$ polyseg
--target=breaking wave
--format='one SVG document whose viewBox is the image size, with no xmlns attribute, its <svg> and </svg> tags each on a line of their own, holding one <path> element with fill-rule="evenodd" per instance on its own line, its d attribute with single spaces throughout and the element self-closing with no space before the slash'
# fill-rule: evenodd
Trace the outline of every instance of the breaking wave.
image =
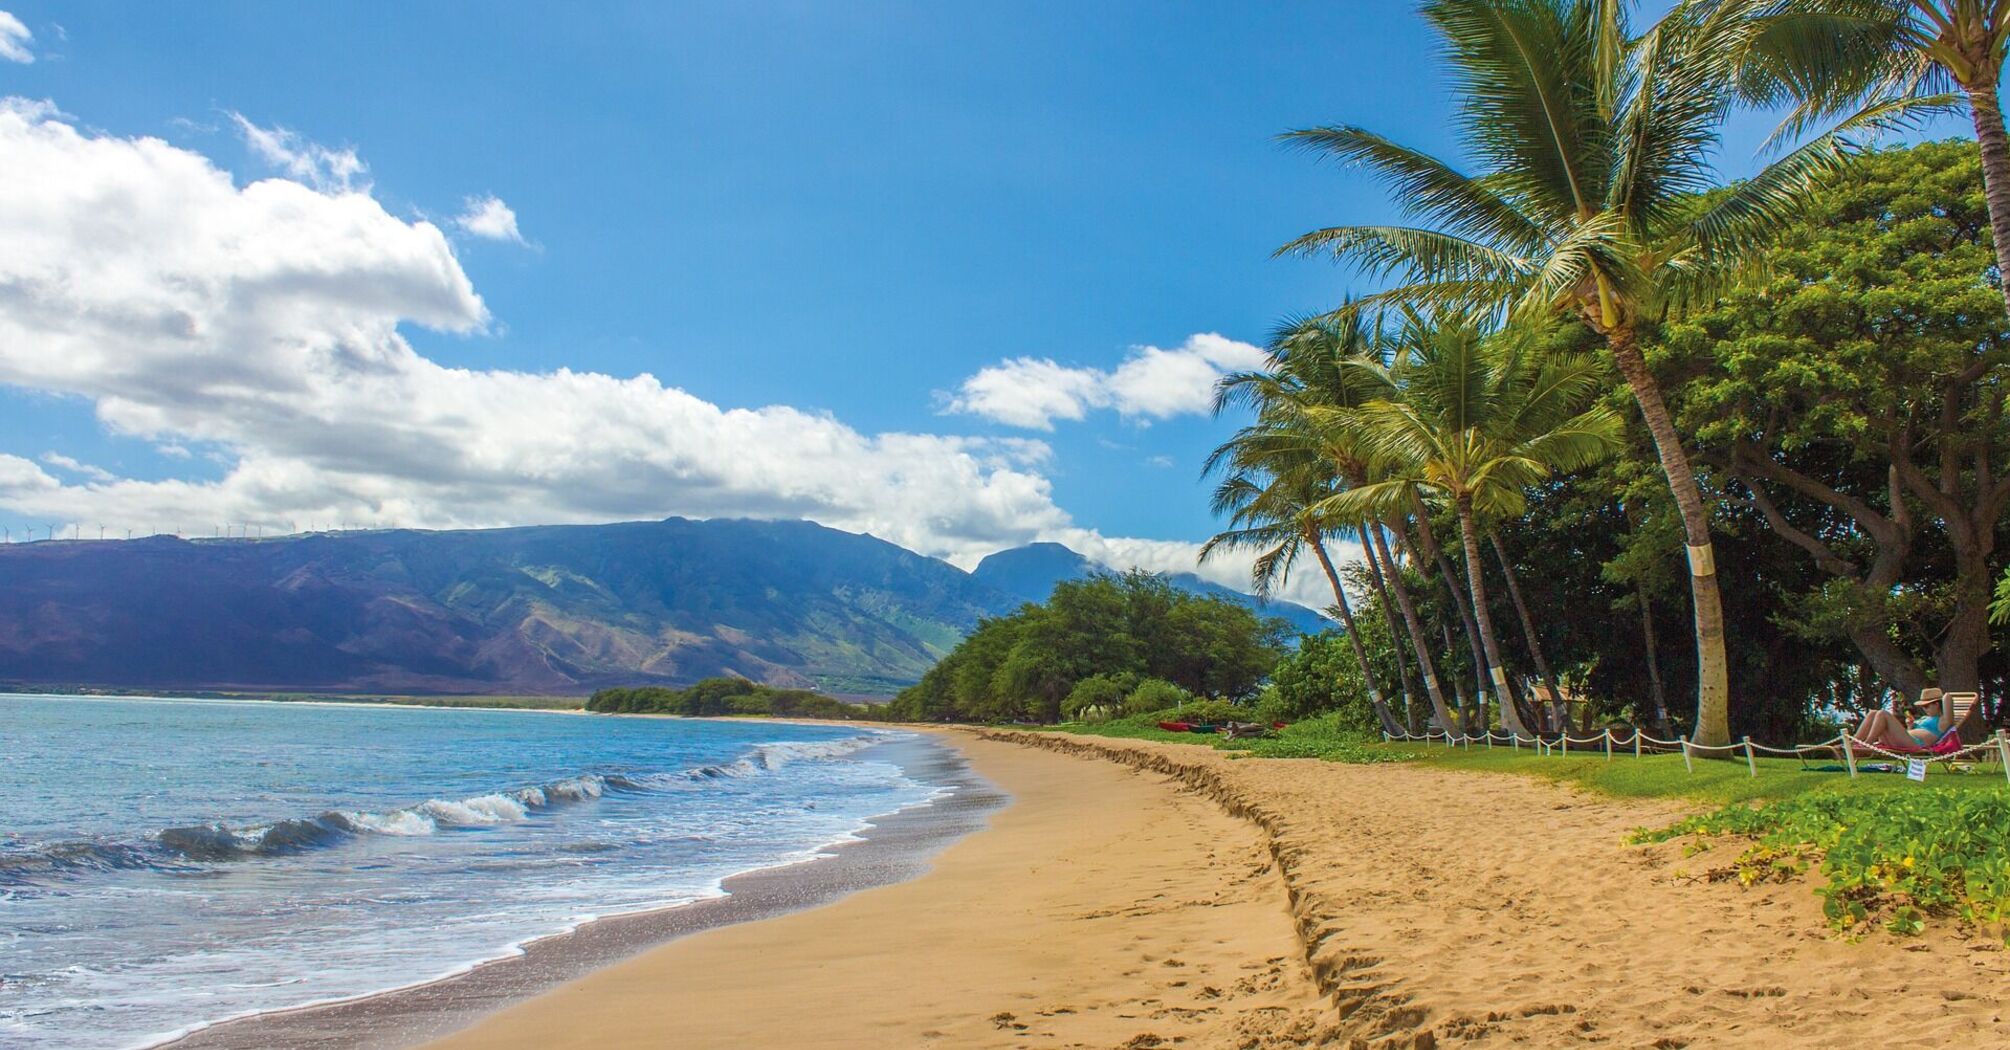
<svg viewBox="0 0 2010 1050">
<path fill-rule="evenodd" d="M 878 742 L 877 734 L 823 742 L 781 742 L 756 745 L 748 754 L 732 762 L 672 772 L 586 773 L 542 784 L 455 800 L 435 799 L 384 812 L 329 811 L 316 816 L 245 827 L 208 824 L 163 829 L 142 843 L 62 842 L 12 850 L 0 848 L 0 886 L 18 885 L 48 877 L 133 868 L 178 869 L 197 863 L 225 862 L 295 853 L 326 847 L 358 835 L 414 836 L 435 834 L 445 829 L 476 827 L 522 821 L 538 810 L 597 799 L 609 791 L 636 792 L 686 790 L 710 780 L 753 776 L 779 769 L 793 761 L 836 759 Z"/>
</svg>

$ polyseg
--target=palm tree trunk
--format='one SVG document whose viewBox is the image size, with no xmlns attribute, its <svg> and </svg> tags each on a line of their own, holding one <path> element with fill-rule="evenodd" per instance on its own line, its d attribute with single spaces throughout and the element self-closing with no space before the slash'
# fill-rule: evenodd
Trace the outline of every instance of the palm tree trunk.
<svg viewBox="0 0 2010 1050">
<path fill-rule="evenodd" d="M 1683 448 L 1657 381 L 1648 369 L 1634 328 L 1624 324 L 1602 330 L 1646 422 L 1683 523 L 1688 551 L 1698 666 L 1698 700 L 1694 742 L 1712 747 L 1730 743 L 1728 719 L 1729 689 L 1724 619 L 1707 512 L 1687 454 Z"/>
<path fill-rule="evenodd" d="M 1999 265 L 1999 280 L 2007 309 L 2010 309 L 2010 136 L 2007 136 L 1996 84 L 1992 76 L 1988 84 L 1964 85 L 1971 105 L 1971 113 L 1980 148 L 1986 201 L 1990 217 L 1994 248 Z"/>
<path fill-rule="evenodd" d="M 1380 529 L 1379 525 L 1371 524 L 1360 529 L 1364 559 L 1390 632 L 1391 647 L 1395 655 L 1400 683 L 1404 695 L 1406 720 L 1413 733 L 1422 727 L 1418 719 L 1419 706 L 1405 655 L 1406 640 L 1404 631 L 1399 622 L 1399 614 L 1388 590 L 1381 561 L 1367 535 L 1368 528 Z"/>
<path fill-rule="evenodd" d="M 1531 616 L 1518 583 L 1518 576 L 1496 531 L 1489 530 L 1488 537 L 1501 565 L 1507 589 L 1518 617 L 1531 658 L 1550 693 L 1551 701 L 1550 719 L 1555 725 L 1567 724 L 1568 707 L 1561 692 L 1559 682 L 1542 648 Z"/>
<path fill-rule="evenodd" d="M 1439 577 L 1460 620 L 1471 658 L 1478 689 L 1479 702 L 1483 718 L 1488 692 L 1488 663 L 1479 638 L 1476 621 L 1463 596 L 1458 574 L 1435 537 L 1425 506 L 1413 488 L 1410 495 L 1414 518 L 1418 524 L 1418 537 L 1422 545 L 1419 549 L 1436 564 Z"/>
<path fill-rule="evenodd" d="M 1470 700 L 1457 676 L 1453 676 L 1452 681 L 1454 692 L 1454 710 L 1460 713 L 1462 721 L 1461 730 L 1468 735 L 1476 735 L 1476 730 L 1484 721 L 1483 699 L 1477 702 Z M 1448 622 L 1440 615 L 1438 622 L 1448 654 L 1453 649 L 1453 642 Z"/>
<path fill-rule="evenodd" d="M 1429 648 L 1406 583 L 1402 579 L 1400 572 L 1392 572 L 1388 580 L 1389 586 L 1396 600 L 1417 658 L 1427 694 L 1434 716 L 1447 733 L 1457 731 L 1459 724 L 1446 704 L 1429 652 Z M 1396 564 L 1390 556 L 1381 528 L 1369 530 L 1380 557 L 1394 569 Z"/>
<path fill-rule="evenodd" d="M 1399 726 L 1387 704 L 1359 635 L 1347 596 L 1323 543 L 1316 532 L 1308 532 L 1306 538 L 1311 546 L 1332 588 L 1345 630 L 1357 660 L 1374 710 L 1385 731 L 1393 731 Z"/>
<path fill-rule="evenodd" d="M 1672 726 L 1667 711 L 1665 690 L 1658 663 L 1656 632 L 1648 593 L 1642 588 L 1635 591 L 1640 605 L 1651 700 L 1657 733 L 1664 739 L 1672 738 Z"/>
<path fill-rule="evenodd" d="M 1469 498 L 1461 497 L 1455 501 L 1466 558 L 1467 573 L 1472 602 L 1496 695 L 1503 698 L 1499 705 L 1502 724 L 1511 734 L 1524 735 L 1529 733 L 1512 701 L 1507 700 L 1506 674 L 1486 597 L 1475 515 Z"/>
</svg>

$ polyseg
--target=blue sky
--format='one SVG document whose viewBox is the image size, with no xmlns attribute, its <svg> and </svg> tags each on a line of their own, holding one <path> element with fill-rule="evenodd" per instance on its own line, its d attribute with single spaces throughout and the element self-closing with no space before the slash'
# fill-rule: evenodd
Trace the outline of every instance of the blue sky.
<svg viewBox="0 0 2010 1050">
<path fill-rule="evenodd" d="M 988 367 L 1023 357 L 1109 374 L 1145 346 L 1177 350 L 1199 333 L 1256 342 L 1280 316 L 1333 305 L 1349 285 L 1329 263 L 1271 258 L 1274 246 L 1312 227 L 1393 215 L 1372 183 L 1281 149 L 1271 136 L 1294 126 L 1355 121 L 1443 151 L 1451 102 L 1424 28 L 1409 3 L 1223 4 L 408 4 L 368 9 L 282 4 L 45 4 L 7 3 L 32 38 L 33 63 L 0 62 L 0 95 L 49 101 L 78 132 L 124 143 L 155 136 L 246 183 L 288 173 L 251 135 L 287 135 L 295 160 L 351 152 L 367 169 L 352 182 L 398 224 L 434 223 L 480 302 L 437 331 L 403 313 L 394 319 L 412 354 L 455 370 L 649 375 L 720 410 L 789 406 L 869 438 L 895 432 L 1003 444 L 956 447 L 1042 481 L 1065 526 L 1109 537 L 1191 542 L 1212 532 L 1197 464 L 1230 425 L 1106 391 L 1044 430 L 953 410 L 962 384 Z M 522 518 L 654 516 L 648 498 L 583 495 L 480 507 L 479 483 L 449 509 L 360 480 L 291 504 L 251 498 L 245 449 L 261 431 L 210 427 L 227 405 L 121 410 L 133 392 L 16 378 L 0 385 L 0 453 L 33 462 L 65 490 L 42 501 L 0 490 L 0 512 L 94 518 L 368 519 L 416 524 L 495 524 Z M 946 524 L 941 538 L 892 537 L 967 561 L 976 548 L 1057 534 L 1051 512 L 1031 531 L 999 525 L 1018 511 L 1001 502 L 992 521 Z M 768 500 L 734 480 L 740 499 L 664 500 L 660 512 L 789 513 L 799 492 Z M 483 237 L 453 223 L 472 200 L 494 196 L 513 212 L 523 241 Z M 91 502 L 89 487 L 154 482 L 142 495 Z M 272 458 L 276 477 L 312 438 L 300 435 Z M 619 426 L 571 415 L 526 427 Z M 1747 127 L 1728 153 L 1740 167 L 1754 141 Z M 845 528 L 871 516 L 811 512 Z"/>
</svg>

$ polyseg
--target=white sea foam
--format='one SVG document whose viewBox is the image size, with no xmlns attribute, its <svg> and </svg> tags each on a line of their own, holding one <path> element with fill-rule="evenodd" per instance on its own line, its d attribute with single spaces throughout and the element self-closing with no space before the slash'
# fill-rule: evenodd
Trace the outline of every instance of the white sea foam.
<svg viewBox="0 0 2010 1050">
<path fill-rule="evenodd" d="M 29 714 L 19 770 L 29 785 L 66 785 L 62 763 L 34 764 L 33 755 L 64 756 L 81 727 L 116 725 L 128 736 L 111 743 L 157 756 L 144 779 L 115 766 L 74 792 L 76 815 L 125 810 L 136 818 L 122 825 L 45 820 L 34 840 L 0 846 L 0 898 L 20 934 L 7 948 L 10 981 L 0 985 L 0 1045 L 40 1050 L 79 1045 L 129 1046 L 234 1016 L 353 996 L 436 978 L 596 917 L 674 905 L 719 894 L 721 880 L 740 872 L 815 859 L 823 846 L 853 839 L 871 818 L 936 796 L 888 761 L 843 760 L 887 735 L 799 740 L 833 733 L 752 723 L 694 724 L 339 708 L 143 703 L 122 711 L 122 722 L 53 699 Z M 189 937 L 189 930 L 229 931 L 226 937 Z"/>
</svg>

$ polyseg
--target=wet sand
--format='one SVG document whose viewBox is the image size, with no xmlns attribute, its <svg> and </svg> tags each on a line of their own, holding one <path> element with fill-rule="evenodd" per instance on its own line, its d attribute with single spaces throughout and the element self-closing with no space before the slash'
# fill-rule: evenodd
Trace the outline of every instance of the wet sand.
<svg viewBox="0 0 2010 1050">
<path fill-rule="evenodd" d="M 1285 886 L 1257 828 L 1157 774 L 957 733 L 953 738 L 980 774 L 1013 797 L 983 831 L 949 846 L 920 879 L 854 893 L 828 906 L 683 938 L 507 1009 L 433 1045 L 438 1050 L 659 1047 L 695 1050 L 762 1048 L 1053 1047 L 1290 1047 L 1322 1042 L 1333 1032 L 1333 1009 L 1317 990 L 1295 934 Z"/>
<path fill-rule="evenodd" d="M 459 975 L 416 986 L 320 1006 L 264 1013 L 217 1024 L 163 1045 L 178 1050 L 269 1050 L 273 1048 L 335 1048 L 363 1050 L 410 1047 L 468 1026 L 484 1016 L 672 940 L 711 929 L 817 907 L 863 888 L 890 884 L 919 876 L 943 847 L 976 830 L 1006 801 L 1002 792 L 973 771 L 959 753 L 927 736 L 882 744 L 859 754 L 899 763 L 915 780 L 952 787 L 952 793 L 936 802 L 876 819 L 858 840 L 829 848 L 815 861 L 747 873 L 724 881 L 725 896 L 665 909 L 609 917 L 527 944 L 522 953 L 487 962 Z"/>
</svg>

